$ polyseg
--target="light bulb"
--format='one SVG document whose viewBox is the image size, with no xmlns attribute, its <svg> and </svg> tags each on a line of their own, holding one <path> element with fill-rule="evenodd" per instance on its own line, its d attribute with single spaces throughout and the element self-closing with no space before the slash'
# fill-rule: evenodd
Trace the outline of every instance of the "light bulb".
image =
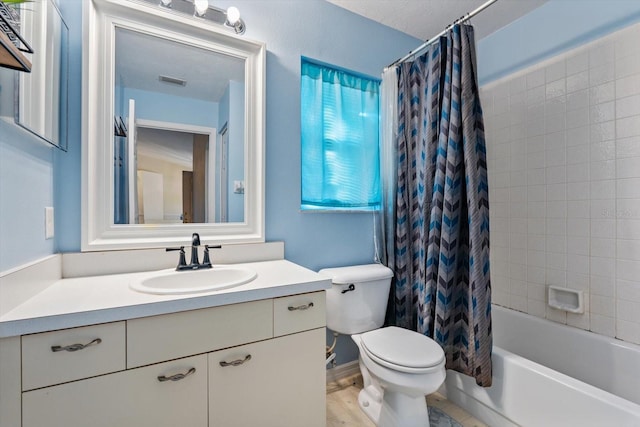
<svg viewBox="0 0 640 427">
<path fill-rule="evenodd" d="M 198 16 L 203 16 L 206 12 L 209 6 L 209 4 L 208 0 L 194 0 L 194 5 L 195 11 Z"/>
<path fill-rule="evenodd" d="M 239 11 L 236 7 L 232 6 L 227 9 L 227 20 L 229 24 L 233 26 L 240 18 L 240 13 Z"/>
</svg>

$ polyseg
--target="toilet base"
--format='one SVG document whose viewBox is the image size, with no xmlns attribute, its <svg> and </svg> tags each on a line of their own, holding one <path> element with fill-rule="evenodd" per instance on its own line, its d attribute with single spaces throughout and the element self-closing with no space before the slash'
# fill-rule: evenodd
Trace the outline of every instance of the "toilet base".
<svg viewBox="0 0 640 427">
<path fill-rule="evenodd" d="M 387 390 L 384 390 L 381 402 L 378 393 L 378 389 L 373 386 L 369 386 L 360 391 L 358 398 L 359 407 L 372 421 L 378 427 L 430 427 L 427 405 L 425 397 L 410 397 L 405 394 Z"/>
</svg>

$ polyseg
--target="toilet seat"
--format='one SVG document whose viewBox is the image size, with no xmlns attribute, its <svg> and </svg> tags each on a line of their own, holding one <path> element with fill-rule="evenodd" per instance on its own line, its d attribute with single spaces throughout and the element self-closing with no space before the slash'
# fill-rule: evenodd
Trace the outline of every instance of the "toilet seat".
<svg viewBox="0 0 640 427">
<path fill-rule="evenodd" d="M 391 326 L 367 332 L 361 335 L 362 347 L 369 357 L 378 364 L 396 371 L 416 374 L 429 373 L 444 363 L 445 357 L 443 349 L 433 340 L 419 333 L 405 329 Z"/>
</svg>

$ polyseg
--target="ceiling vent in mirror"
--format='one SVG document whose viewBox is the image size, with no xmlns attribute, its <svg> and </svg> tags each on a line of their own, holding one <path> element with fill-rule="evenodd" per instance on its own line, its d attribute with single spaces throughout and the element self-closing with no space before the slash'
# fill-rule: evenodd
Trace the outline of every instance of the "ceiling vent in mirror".
<svg viewBox="0 0 640 427">
<path fill-rule="evenodd" d="M 187 81 L 182 79 L 163 75 L 159 75 L 159 80 L 166 83 L 181 86 L 186 86 L 187 82 Z"/>
</svg>

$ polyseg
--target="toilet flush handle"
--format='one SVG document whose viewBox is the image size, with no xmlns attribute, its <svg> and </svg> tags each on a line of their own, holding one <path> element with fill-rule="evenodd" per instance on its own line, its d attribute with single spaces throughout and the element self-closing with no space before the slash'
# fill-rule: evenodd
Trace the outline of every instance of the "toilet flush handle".
<svg viewBox="0 0 640 427">
<path fill-rule="evenodd" d="M 348 292 L 356 290 L 355 289 L 355 285 L 352 283 L 348 285 L 348 288 L 342 290 L 341 293 L 344 294 Z"/>
</svg>

